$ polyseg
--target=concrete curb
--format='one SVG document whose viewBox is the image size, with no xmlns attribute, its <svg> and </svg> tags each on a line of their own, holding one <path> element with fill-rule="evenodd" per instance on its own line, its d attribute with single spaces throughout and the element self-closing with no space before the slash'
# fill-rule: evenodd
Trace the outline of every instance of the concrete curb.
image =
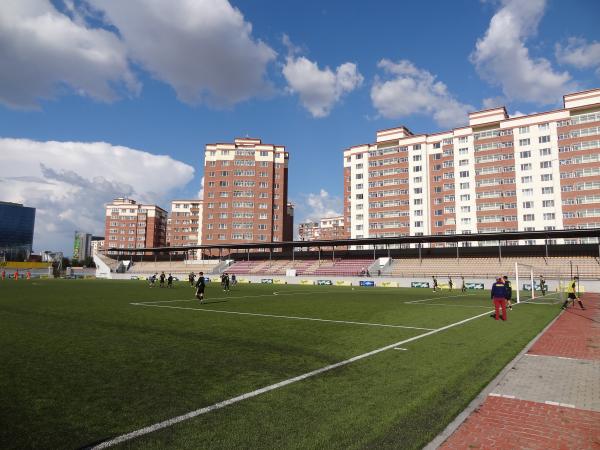
<svg viewBox="0 0 600 450">
<path fill-rule="evenodd" d="M 561 310 L 559 314 L 537 335 L 525 346 L 521 352 L 502 369 L 499 373 L 469 404 L 449 425 L 428 444 L 422 450 L 436 450 L 448 439 L 473 412 L 483 404 L 486 399 L 494 390 L 500 382 L 515 365 L 529 350 L 537 341 L 562 315 L 565 311 Z"/>
</svg>

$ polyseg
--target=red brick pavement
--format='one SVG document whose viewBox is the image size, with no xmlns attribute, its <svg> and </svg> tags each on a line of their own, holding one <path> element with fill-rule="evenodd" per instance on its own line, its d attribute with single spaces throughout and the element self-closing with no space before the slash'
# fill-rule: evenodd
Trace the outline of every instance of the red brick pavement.
<svg viewBox="0 0 600 450">
<path fill-rule="evenodd" d="M 570 408 L 523 400 L 492 396 L 488 396 L 482 405 L 472 413 L 461 425 L 439 448 L 444 450 L 465 449 L 486 449 L 571 450 L 600 450 L 600 412 Z M 528 352 L 535 354 L 593 360 L 600 360 L 600 294 L 586 294 L 583 299 L 586 311 L 570 307 L 538 340 Z"/>
<path fill-rule="evenodd" d="M 550 405 L 536 402 L 489 396 L 482 406 L 475 410 L 451 437 L 443 443 L 440 449 L 449 450 L 462 449 L 507 449 L 550 450 L 600 450 L 600 412 L 589 411 Z"/>
<path fill-rule="evenodd" d="M 568 357 L 580 359 L 600 360 L 600 294 L 586 294 L 582 297 L 586 310 L 581 310 L 578 305 L 568 308 L 562 315 L 540 338 L 530 349 L 528 353 L 543 355 Z"/>
</svg>

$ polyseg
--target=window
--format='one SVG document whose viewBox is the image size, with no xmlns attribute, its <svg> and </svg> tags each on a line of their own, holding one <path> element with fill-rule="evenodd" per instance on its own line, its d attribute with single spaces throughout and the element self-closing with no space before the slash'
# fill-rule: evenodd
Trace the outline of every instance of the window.
<svg viewBox="0 0 600 450">
<path fill-rule="evenodd" d="M 423 201 L 422 199 L 417 199 L 419 198 L 415 199 L 414 198 L 413 203 L 415 205 L 421 205 Z"/>
<path fill-rule="evenodd" d="M 460 177 L 463 178 L 468 178 L 469 176 L 469 171 L 461 171 L 460 173 Z"/>
<path fill-rule="evenodd" d="M 423 221 L 415 221 L 414 223 L 414 227 L 422 227 L 423 225 Z"/>
<path fill-rule="evenodd" d="M 362 154 L 356 154 L 355 156 L 355 160 L 358 160 L 362 159 L 363 154 L 362 156 Z"/>
<path fill-rule="evenodd" d="M 358 200 L 362 200 L 364 198 L 363 195 L 364 194 L 356 194 L 356 199 Z"/>
<path fill-rule="evenodd" d="M 533 214 L 526 214 L 524 215 L 523 216 L 523 221 L 534 221 L 535 219 L 535 215 Z"/>
<path fill-rule="evenodd" d="M 533 190 L 532 188 L 528 188 L 526 189 L 522 189 L 522 195 L 526 197 L 533 196 Z"/>
<path fill-rule="evenodd" d="M 414 193 L 417 194 L 421 194 L 422 192 L 422 188 L 420 187 L 416 188 L 414 188 Z"/>
<path fill-rule="evenodd" d="M 523 158 L 527 158 L 531 157 L 531 151 L 523 151 L 521 152 L 520 153 L 520 157 Z"/>
<path fill-rule="evenodd" d="M 527 201 L 523 202 L 523 208 L 526 209 L 530 209 L 534 207 L 534 202 L 532 201 Z"/>
<path fill-rule="evenodd" d="M 434 214 L 435 216 L 439 216 L 443 214 L 443 210 L 439 209 L 441 210 L 435 210 Z M 416 213 L 415 215 L 417 215 Z"/>
<path fill-rule="evenodd" d="M 543 148 L 539 150 L 540 157 L 541 156 L 546 156 L 551 155 L 551 149 L 549 148 Z"/>
<path fill-rule="evenodd" d="M 551 174 L 542 174 L 541 177 L 541 181 L 552 181 L 553 179 L 553 175 Z"/>
<path fill-rule="evenodd" d="M 420 176 L 416 176 L 418 177 L 414 177 L 413 180 L 414 183 L 421 183 L 422 181 L 422 177 Z"/>
<path fill-rule="evenodd" d="M 521 126 L 523 127 L 519 127 L 519 134 L 529 133 L 529 126 Z"/>
<path fill-rule="evenodd" d="M 439 142 L 437 142 L 433 144 L 433 148 L 435 149 L 439 149 L 441 145 L 441 143 Z"/>
<path fill-rule="evenodd" d="M 527 171 L 532 169 L 532 165 L 531 163 L 527 163 L 525 164 L 521 164 L 520 168 L 521 168 L 522 171 Z"/>
<path fill-rule="evenodd" d="M 463 201 L 469 201 L 470 199 L 470 194 L 463 194 L 461 195 L 460 196 L 460 200 Z"/>
<path fill-rule="evenodd" d="M 459 166 L 464 166 L 469 164 L 469 160 L 467 159 L 463 159 L 459 161 Z"/>
<path fill-rule="evenodd" d="M 544 136 L 540 136 L 538 139 L 539 143 L 546 143 L 550 142 L 550 135 L 546 135 Z"/>
<path fill-rule="evenodd" d="M 521 182 L 524 183 L 531 183 L 533 181 L 533 177 L 531 176 L 523 176 L 525 177 L 521 177 Z"/>
<path fill-rule="evenodd" d="M 519 141 L 519 145 L 522 146 L 526 146 L 530 145 L 530 139 L 528 138 L 526 139 L 520 139 Z"/>
<path fill-rule="evenodd" d="M 413 145 L 413 150 L 420 150 L 421 148 L 421 144 L 417 144 Z"/>
<path fill-rule="evenodd" d="M 552 162 L 550 161 L 543 161 L 541 162 L 540 163 L 540 168 L 551 168 L 552 166 Z"/>
<path fill-rule="evenodd" d="M 542 190 L 542 194 L 553 194 L 554 190 L 553 187 L 543 187 Z"/>
<path fill-rule="evenodd" d="M 468 153 L 468 148 L 460 148 L 459 151 L 459 155 L 467 155 Z"/>
<path fill-rule="evenodd" d="M 422 170 L 422 166 L 418 165 L 420 166 L 414 166 L 413 168 L 413 172 L 420 172 Z"/>
<path fill-rule="evenodd" d="M 544 123 L 542 124 L 538 124 L 538 130 L 542 131 L 545 130 L 549 130 L 549 123 Z"/>
<path fill-rule="evenodd" d="M 471 207 L 469 206 L 461 206 L 461 212 L 465 213 L 469 213 L 471 209 Z"/>
<path fill-rule="evenodd" d="M 415 216 L 423 216 L 423 210 L 415 210 L 414 213 Z M 441 214 L 441 209 L 440 212 Z"/>
<path fill-rule="evenodd" d="M 543 219 L 546 220 L 555 220 L 555 213 L 544 213 L 543 215 Z"/>
<path fill-rule="evenodd" d="M 468 182 L 463 182 L 461 183 L 460 184 L 460 189 L 469 189 L 470 185 L 470 183 Z"/>
<path fill-rule="evenodd" d="M 421 161 L 422 158 L 421 155 L 413 155 L 413 161 Z"/>
<path fill-rule="evenodd" d="M 543 207 L 554 207 L 554 200 L 544 200 L 543 203 Z"/>
<path fill-rule="evenodd" d="M 362 173 L 358 173 L 355 175 L 355 179 L 361 179 L 363 178 L 363 174 Z"/>
</svg>

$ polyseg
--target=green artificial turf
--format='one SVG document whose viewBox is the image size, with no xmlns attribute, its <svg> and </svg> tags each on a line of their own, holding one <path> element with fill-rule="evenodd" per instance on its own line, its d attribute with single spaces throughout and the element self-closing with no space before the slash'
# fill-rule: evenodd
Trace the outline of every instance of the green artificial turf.
<svg viewBox="0 0 600 450">
<path fill-rule="evenodd" d="M 193 299 L 193 290 L 182 281 L 173 289 L 148 288 L 145 282 L 89 280 L 11 280 L 0 283 L 0 402 L 0 449 L 47 448 L 81 448 L 219 402 L 427 332 L 427 330 L 292 319 L 309 318 L 436 329 L 486 312 L 491 307 L 488 291 L 432 293 L 430 289 L 414 289 L 242 284 L 226 294 L 214 284 L 207 286 L 207 301 L 201 305 Z M 128 448 L 329 448 L 421 448 L 441 431 L 536 334 L 559 312 L 555 305 L 521 305 L 517 306 L 507 322 L 497 322 L 485 316 L 403 345 L 406 351 L 392 349 L 121 444 Z M 205 311 L 199 309 L 289 317 L 269 317 Z M 404 302 L 431 299 L 410 305 Z"/>
</svg>

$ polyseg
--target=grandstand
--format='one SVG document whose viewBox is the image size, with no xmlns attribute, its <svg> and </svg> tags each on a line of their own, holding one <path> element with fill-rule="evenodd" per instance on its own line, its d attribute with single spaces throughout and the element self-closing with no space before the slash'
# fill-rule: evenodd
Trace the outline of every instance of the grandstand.
<svg viewBox="0 0 600 450">
<path fill-rule="evenodd" d="M 392 238 L 371 238 L 316 241 L 253 243 L 153 248 L 129 250 L 112 248 L 107 250 L 119 252 L 118 259 L 130 261 L 125 273 L 143 275 L 162 271 L 180 274 L 202 271 L 208 274 L 218 274 L 225 271 L 239 275 L 256 276 L 286 276 L 286 282 L 294 282 L 293 277 L 382 277 L 386 279 L 420 279 L 434 275 L 488 279 L 501 274 L 514 275 L 516 261 L 530 267 L 535 275 L 559 279 L 578 274 L 583 279 L 600 281 L 600 249 L 597 242 L 600 237 L 600 229 L 558 230 L 457 235 L 412 236 Z M 223 260 L 188 261 L 174 260 L 182 250 L 199 250 L 217 251 L 228 256 Z M 106 260 L 111 272 L 122 270 L 124 263 L 113 260 Z M 519 241 L 543 242 L 543 245 L 516 245 Z M 562 239 L 566 244 L 556 244 Z M 135 256 L 142 251 L 145 256 Z"/>
<path fill-rule="evenodd" d="M 543 275 L 549 278 L 558 278 L 578 274 L 583 279 L 600 279 L 600 260 L 596 257 L 505 257 L 501 259 L 497 257 L 465 258 L 453 259 L 447 258 L 417 259 L 419 258 L 396 259 L 381 271 L 383 276 L 408 278 L 418 276 L 458 276 L 488 278 L 500 275 L 514 275 L 515 266 L 516 262 L 527 265 L 532 266 L 535 276 Z"/>
</svg>

